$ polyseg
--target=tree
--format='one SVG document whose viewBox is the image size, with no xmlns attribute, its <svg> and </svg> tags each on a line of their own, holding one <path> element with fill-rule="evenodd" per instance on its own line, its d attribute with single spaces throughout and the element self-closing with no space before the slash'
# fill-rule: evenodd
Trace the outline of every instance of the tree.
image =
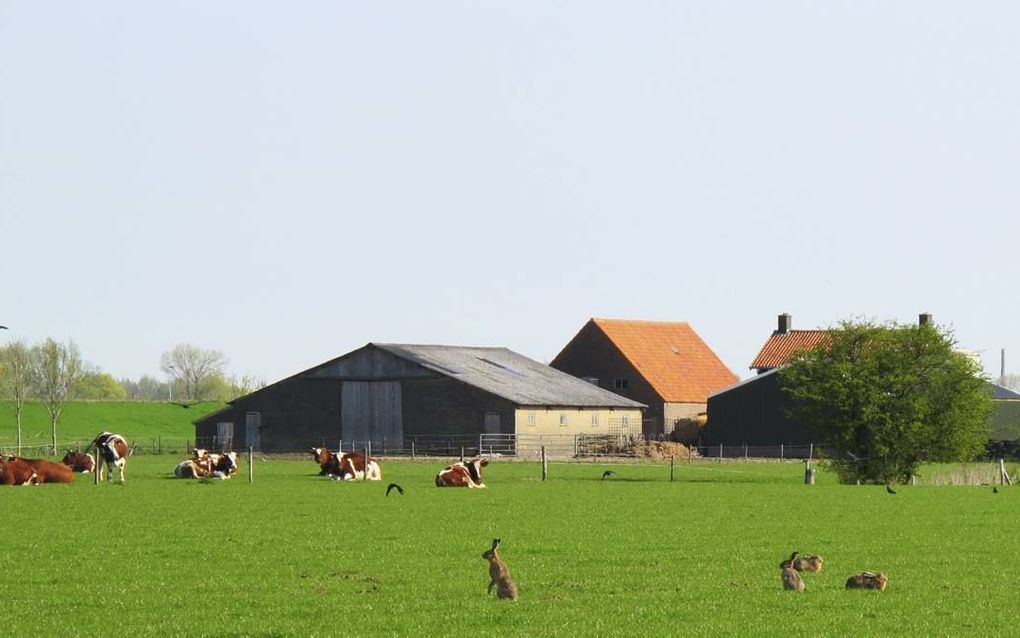
<svg viewBox="0 0 1020 638">
<path fill-rule="evenodd" d="M 94 400 L 121 401 L 127 399 L 127 391 L 109 374 L 94 370 L 90 370 L 82 373 L 73 390 L 71 398 L 78 400 Z"/>
<path fill-rule="evenodd" d="M 52 447 L 53 456 L 57 454 L 57 424 L 63 410 L 64 404 L 71 395 L 75 384 L 83 371 L 83 364 L 77 347 L 72 340 L 66 345 L 47 338 L 44 342 L 32 347 L 32 358 L 38 396 L 43 402 L 51 419 Z"/>
<path fill-rule="evenodd" d="M 180 344 L 161 356 L 161 370 L 170 376 L 175 388 L 180 387 L 183 392 L 182 399 L 197 400 L 205 398 L 214 380 L 218 377 L 222 378 L 226 363 L 224 355 L 220 351 L 202 349 L 190 344 Z"/>
<path fill-rule="evenodd" d="M 954 351 L 955 339 L 932 325 L 908 326 L 903 325 L 844 322 L 829 332 L 826 343 L 815 349 L 800 352 L 779 372 L 781 385 L 791 398 L 791 416 L 800 421 L 836 451 L 830 462 L 843 481 L 887 482 L 909 479 L 921 462 L 969 459 L 980 453 L 988 439 L 990 396 L 978 363 L 970 356 Z"/>
<path fill-rule="evenodd" d="M 28 397 L 34 382 L 31 350 L 21 341 L 16 341 L 0 349 L 0 365 L 3 371 L 2 381 L 5 396 L 9 396 L 12 402 L 16 425 L 16 442 L 19 456 L 21 454 L 22 436 L 22 416 L 25 402 Z"/>
<path fill-rule="evenodd" d="M 150 375 L 144 375 L 136 382 L 127 378 L 119 380 L 120 385 L 124 388 L 127 397 L 131 400 L 152 401 L 165 400 L 171 397 L 169 383 L 160 380 Z"/>
</svg>

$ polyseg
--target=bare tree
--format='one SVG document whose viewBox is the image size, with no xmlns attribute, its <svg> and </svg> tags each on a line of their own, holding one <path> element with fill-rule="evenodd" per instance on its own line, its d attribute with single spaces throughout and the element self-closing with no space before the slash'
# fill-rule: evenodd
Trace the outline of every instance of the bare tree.
<svg viewBox="0 0 1020 638">
<path fill-rule="evenodd" d="M 198 400 L 204 398 L 212 380 L 223 375 L 227 360 L 220 351 L 202 349 L 191 344 L 180 344 L 161 356 L 161 370 L 171 377 L 172 381 L 178 381 L 178 387 L 182 387 L 184 392 L 183 399 Z"/>
<path fill-rule="evenodd" d="M 32 347 L 32 360 L 39 397 L 43 402 L 51 419 L 52 449 L 53 456 L 57 454 L 57 425 L 65 404 L 70 395 L 75 383 L 82 373 L 84 366 L 77 346 L 71 340 L 66 344 L 57 342 L 51 338 L 47 338 L 44 342 Z"/>
<path fill-rule="evenodd" d="M 4 394 L 12 400 L 16 426 L 18 455 L 21 456 L 22 436 L 22 416 L 25 402 L 33 384 L 33 369 L 30 349 L 21 341 L 16 341 L 0 349 L 0 367 L 3 373 L 2 377 Z"/>
</svg>

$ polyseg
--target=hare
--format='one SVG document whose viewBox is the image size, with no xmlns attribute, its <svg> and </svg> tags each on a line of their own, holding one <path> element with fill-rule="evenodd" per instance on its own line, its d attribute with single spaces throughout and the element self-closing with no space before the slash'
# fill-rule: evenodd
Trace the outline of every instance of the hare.
<svg viewBox="0 0 1020 638">
<path fill-rule="evenodd" d="M 804 583 L 800 575 L 794 567 L 795 560 L 798 552 L 793 552 L 790 558 L 780 563 L 781 575 L 783 586 L 785 590 L 792 590 L 800 592 L 804 591 L 805 587 Z"/>
<path fill-rule="evenodd" d="M 506 565 L 502 562 L 498 555 L 497 550 L 501 542 L 500 538 L 493 539 L 491 548 L 483 553 L 481 556 L 489 561 L 490 582 L 487 590 L 491 594 L 494 586 L 497 587 L 497 594 L 498 598 L 503 599 L 516 600 L 518 595 L 517 588 L 511 577 Z"/>
<path fill-rule="evenodd" d="M 889 578 L 880 573 L 866 571 L 860 574 L 852 576 L 846 581 L 846 589 L 877 589 L 883 592 L 886 587 Z"/>
<path fill-rule="evenodd" d="M 818 572 L 822 571 L 823 558 L 818 555 L 802 555 L 797 557 L 793 561 L 793 568 L 800 572 Z"/>
</svg>

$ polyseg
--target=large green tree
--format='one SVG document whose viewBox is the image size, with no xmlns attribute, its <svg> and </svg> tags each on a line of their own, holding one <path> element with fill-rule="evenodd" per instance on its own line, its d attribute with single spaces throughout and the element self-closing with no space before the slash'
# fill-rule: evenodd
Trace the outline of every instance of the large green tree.
<svg viewBox="0 0 1020 638">
<path fill-rule="evenodd" d="M 979 364 L 971 357 L 956 350 L 952 335 L 931 324 L 910 326 L 847 321 L 830 331 L 826 340 L 819 348 L 798 352 L 779 373 L 781 385 L 791 398 L 791 416 L 806 426 L 835 451 L 829 460 L 843 482 L 889 482 L 908 479 L 922 462 L 970 459 L 980 453 L 987 442 L 991 401 Z"/>
</svg>

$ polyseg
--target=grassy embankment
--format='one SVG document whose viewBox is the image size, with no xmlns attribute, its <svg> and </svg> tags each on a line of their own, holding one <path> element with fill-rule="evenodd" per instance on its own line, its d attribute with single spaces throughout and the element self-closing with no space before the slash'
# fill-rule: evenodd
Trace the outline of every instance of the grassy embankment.
<svg viewBox="0 0 1020 638">
<path fill-rule="evenodd" d="M 185 408 L 177 404 L 162 402 L 70 402 L 65 405 L 64 412 L 57 424 L 58 449 L 73 447 L 75 442 L 87 443 L 103 430 L 123 434 L 130 442 L 142 444 L 148 452 L 158 440 L 181 442 L 194 438 L 194 427 L 191 421 L 224 407 L 223 402 L 198 402 Z M 26 446 L 49 446 L 51 439 L 51 427 L 48 413 L 41 402 L 28 402 L 22 416 L 22 443 Z M 0 447 L 11 448 L 16 438 L 16 428 L 11 401 L 0 401 Z"/>
<path fill-rule="evenodd" d="M 494 463 L 487 469 L 485 490 L 440 490 L 431 484 L 440 463 L 387 462 L 382 483 L 341 484 L 318 477 L 312 461 L 256 460 L 254 484 L 246 483 L 247 466 L 234 481 L 207 483 L 169 479 L 169 457 L 139 456 L 129 461 L 126 485 L 92 485 L 84 475 L 75 484 L 0 489 L 5 511 L 0 523 L 7 559 L 1 603 L 5 632 L 13 635 L 98 634 L 113 627 L 132 635 L 532 635 L 1004 635 L 1014 626 L 1020 545 L 1014 538 L 1020 495 L 1017 488 L 904 486 L 891 496 L 881 486 L 841 486 L 825 471 L 814 486 L 803 486 L 801 463 L 679 463 L 671 484 L 668 465 L 553 464 L 546 484 L 533 463 Z M 480 555 L 497 535 L 503 539 L 502 554 L 519 586 L 521 600 L 511 604 L 486 595 L 487 565 Z M 823 554 L 824 572 L 805 575 L 806 593 L 782 591 L 777 564 L 793 550 Z M 846 577 L 864 570 L 880 570 L 890 577 L 886 592 L 844 591 Z M 390 481 L 401 483 L 407 495 L 383 497 Z M 600 481 L 607 467 L 618 474 Z"/>
</svg>

